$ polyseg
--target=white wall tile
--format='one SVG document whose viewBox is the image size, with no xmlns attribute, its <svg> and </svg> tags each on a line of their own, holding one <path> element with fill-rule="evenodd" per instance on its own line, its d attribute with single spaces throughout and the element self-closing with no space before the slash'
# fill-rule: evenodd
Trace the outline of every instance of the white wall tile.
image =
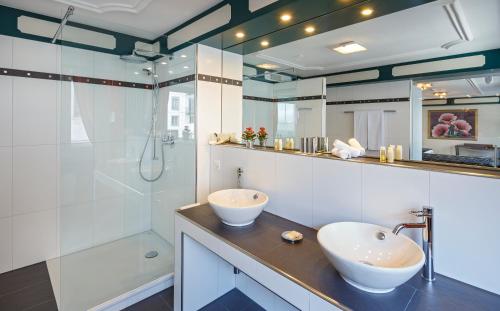
<svg viewBox="0 0 500 311">
<path fill-rule="evenodd" d="M 274 195 L 274 199 L 270 199 L 267 210 L 278 215 L 307 226 L 312 227 L 312 158 L 306 157 L 299 157 L 292 155 L 276 154 L 276 191 Z"/>
<path fill-rule="evenodd" d="M 53 73 L 59 73 L 60 65 L 58 59 L 60 45 L 57 45 L 31 40 L 17 38 L 13 38 L 13 68 L 17 69 Z"/>
<path fill-rule="evenodd" d="M 242 129 L 243 110 L 242 87 L 232 85 L 228 85 L 222 84 L 222 117 L 222 133 L 235 133 L 237 137 L 241 136 Z"/>
<path fill-rule="evenodd" d="M 61 46 L 61 68 L 62 74 L 70 75 L 74 75 L 88 77 L 94 77 L 94 52 L 87 50 L 64 46 Z"/>
<path fill-rule="evenodd" d="M 13 268 L 15 269 L 53 258 L 58 256 L 57 233 L 57 216 L 56 209 L 15 216 L 13 218 Z"/>
<path fill-rule="evenodd" d="M 13 152 L 13 214 L 20 214 L 43 210 L 52 209 L 56 208 L 57 198 L 57 157 L 56 146 L 44 145 L 46 146 L 32 146 L 14 147 Z"/>
<path fill-rule="evenodd" d="M 12 145 L 12 104 L 13 92 L 12 77 L 0 76 L 0 146 L 8 146 Z M 0 40 L 0 45 L 2 43 Z"/>
<path fill-rule="evenodd" d="M 3 273 L 12 270 L 12 226 L 11 228 L 12 222 L 12 218 L 0 218 L 0 273 Z"/>
<path fill-rule="evenodd" d="M 94 135 L 94 85 L 70 82 L 61 82 L 61 102 L 59 110 L 58 139 L 59 143 L 73 143 L 93 141 Z"/>
<path fill-rule="evenodd" d="M 150 230 L 151 230 L 151 199 L 149 195 L 140 195 L 136 193 L 127 193 L 124 200 L 123 233 L 126 236 L 135 234 Z M 161 219 L 161 221 L 167 221 L 167 219 Z M 173 214 L 172 216 L 172 223 L 173 221 Z M 172 240 L 173 243 L 173 237 Z"/>
<path fill-rule="evenodd" d="M 0 218 L 12 216 L 12 151 L 12 147 L 0 147 Z"/>
<path fill-rule="evenodd" d="M 89 202 L 89 203 L 78 205 L 68 206 L 58 209 L 59 237 L 59 241 L 61 255 L 65 255 L 77 251 L 93 246 L 93 229 L 94 231 L 93 222 L 93 203 Z"/>
<path fill-rule="evenodd" d="M 118 198 L 103 199 L 95 202 L 93 215 L 94 231 L 94 244 L 96 245 L 115 240 L 123 237 L 123 223 L 124 199 L 123 197 L 116 197 Z"/>
<path fill-rule="evenodd" d="M 500 228 L 498 224 L 500 213 L 498 202 L 500 202 L 500 180 L 440 173 L 430 173 L 430 204 L 434 209 L 434 235 L 435 267 L 437 272 L 484 289 L 500 295 L 500 284 L 498 280 L 500 273 L 500 267 L 498 263 L 500 259 L 500 250 L 498 238 L 500 234 Z"/>
<path fill-rule="evenodd" d="M 8 68 L 12 68 L 12 58 L 13 42 L 13 38 L 8 36 L 0 35 L 0 67 Z"/>
<path fill-rule="evenodd" d="M 104 142 L 100 143 L 94 143 L 94 159 L 95 163 L 94 176 L 94 198 L 98 200 L 104 198 L 123 196 L 125 193 L 126 187 L 125 180 L 126 178 L 125 171 L 127 164 L 125 156 L 125 144 L 121 142 Z"/>
<path fill-rule="evenodd" d="M 25 145 L 56 144 L 57 116 L 57 108 L 58 82 L 48 80 L 21 78 L 15 77 L 13 83 L 13 145 Z"/>
<path fill-rule="evenodd" d="M 409 214 L 409 210 L 421 210 L 423 206 L 429 206 L 429 172 L 420 170 L 408 169 L 376 165 L 363 164 L 363 222 L 371 223 L 381 225 L 392 229 L 397 224 L 403 222 L 418 222 L 418 218 Z M 409 229 L 402 232 L 417 241 L 421 241 L 421 229 L 415 230 Z"/>
<path fill-rule="evenodd" d="M 313 159 L 313 226 L 318 228 L 329 223 L 345 221 L 361 221 L 362 217 L 362 167 L 360 164 L 341 161 L 334 161 L 327 159 Z"/>
<path fill-rule="evenodd" d="M 90 143 L 79 143 L 77 144 L 62 144 L 58 146 L 58 168 L 59 200 L 58 202 L 59 206 L 63 206 L 80 204 L 94 200 L 94 146 Z"/>
<path fill-rule="evenodd" d="M 197 54 L 198 60 L 197 69 L 198 73 L 202 74 L 215 76 L 220 77 L 222 74 L 222 51 L 218 49 L 198 44 L 198 50 Z M 220 88 L 220 85 L 217 86 Z"/>
<path fill-rule="evenodd" d="M 120 60 L 119 56 L 105 53 L 98 52 L 94 52 L 94 77 L 104 79 L 119 80 L 123 81 L 125 78 L 126 62 L 121 60 Z"/>
<path fill-rule="evenodd" d="M 125 89 L 120 87 L 94 86 L 94 136 L 96 141 L 123 141 L 125 138 L 125 114 L 126 110 Z"/>
<path fill-rule="evenodd" d="M 222 56 L 222 77 L 225 78 L 237 80 L 243 80 L 243 56 L 239 54 L 225 51 L 223 51 Z"/>
</svg>

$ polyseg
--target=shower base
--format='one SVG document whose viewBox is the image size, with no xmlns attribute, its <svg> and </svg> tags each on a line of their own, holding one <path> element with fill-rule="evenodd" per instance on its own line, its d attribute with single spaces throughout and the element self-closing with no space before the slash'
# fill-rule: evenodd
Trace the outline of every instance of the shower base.
<svg viewBox="0 0 500 311">
<path fill-rule="evenodd" d="M 58 306 L 60 311 L 111 310 L 120 310 L 173 285 L 174 257 L 174 247 L 152 231 L 148 231 L 61 257 L 49 260 L 47 264 L 52 285 Z M 158 251 L 158 256 L 146 259 L 145 254 L 153 250 Z"/>
</svg>

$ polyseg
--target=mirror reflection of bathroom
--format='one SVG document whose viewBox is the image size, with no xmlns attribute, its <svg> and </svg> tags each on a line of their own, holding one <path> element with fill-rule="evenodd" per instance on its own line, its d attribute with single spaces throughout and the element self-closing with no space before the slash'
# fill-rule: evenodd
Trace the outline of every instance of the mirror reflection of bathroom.
<svg viewBox="0 0 500 311">
<path fill-rule="evenodd" d="M 498 73 L 490 71 L 491 65 L 484 64 L 485 55 L 479 52 L 494 48 L 499 44 L 495 19 L 488 20 L 488 6 L 474 7 L 474 1 L 460 1 L 462 9 L 457 11 L 450 17 L 445 6 L 435 3 L 373 19 L 322 33 L 313 26 L 303 25 L 304 35 L 297 35 L 297 41 L 274 45 L 272 35 L 262 37 L 245 46 L 243 74 L 243 112 L 242 129 L 265 127 L 270 137 L 266 142 L 269 147 L 273 146 L 273 138 L 293 138 L 298 151 L 302 137 L 328 137 L 330 152 L 336 139 L 347 142 L 354 137 L 366 151 L 365 157 L 378 157 L 381 146 L 402 145 L 402 160 L 427 161 L 498 168 L 500 137 L 500 105 L 499 101 L 500 85 Z M 430 22 L 425 28 L 435 30 L 432 35 L 420 31 L 423 19 Z M 454 21 L 467 24 L 463 31 L 454 27 Z M 444 124 L 440 117 L 450 117 L 453 124 Z M 388 40 L 400 42 L 387 48 Z M 470 14 L 472 6 L 477 14 Z"/>
<path fill-rule="evenodd" d="M 423 103 L 422 138 L 422 160 L 435 162 L 474 165 L 496 168 L 500 166 L 500 155 L 497 150 L 500 145 L 500 104 L 499 100 L 500 86 L 500 73 L 495 72 L 486 74 L 468 75 L 445 79 L 428 80 L 414 83 L 422 91 Z"/>
</svg>

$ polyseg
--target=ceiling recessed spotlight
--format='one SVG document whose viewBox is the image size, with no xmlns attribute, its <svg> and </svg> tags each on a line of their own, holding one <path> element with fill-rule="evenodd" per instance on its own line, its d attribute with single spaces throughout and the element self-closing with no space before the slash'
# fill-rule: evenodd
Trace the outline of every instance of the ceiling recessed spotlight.
<svg viewBox="0 0 500 311">
<path fill-rule="evenodd" d="M 182 58 L 186 58 L 188 56 L 184 54 L 183 54 L 179 56 Z"/>
<path fill-rule="evenodd" d="M 432 84 L 430 83 L 417 83 L 416 85 L 419 89 L 424 90 L 428 89 L 432 87 Z"/>
<path fill-rule="evenodd" d="M 343 54 L 347 54 L 359 52 L 367 50 L 366 48 L 359 44 L 355 42 L 347 42 L 333 48 L 333 50 L 339 53 Z"/>
<path fill-rule="evenodd" d="M 269 46 L 269 42 L 266 40 L 260 42 L 261 46 L 265 47 Z"/>
<path fill-rule="evenodd" d="M 152 67 L 147 67 L 146 69 L 151 71 L 152 69 Z"/>
<path fill-rule="evenodd" d="M 167 65 L 167 62 L 162 61 L 161 64 L 162 65 Z"/>
<path fill-rule="evenodd" d="M 305 32 L 311 34 L 309 33 L 314 33 L 315 31 L 315 27 L 311 26 L 309 26 L 305 28 Z"/>
<path fill-rule="evenodd" d="M 469 94 L 467 94 L 466 97 L 470 98 L 472 96 Z"/>
<path fill-rule="evenodd" d="M 238 32 L 234 35 L 238 38 L 244 38 L 245 36 L 246 35 L 242 32 Z"/>
<path fill-rule="evenodd" d="M 286 13 L 284 15 L 283 13 L 280 17 L 281 20 L 285 22 L 287 22 L 291 20 L 292 18 L 292 16 L 290 14 Z"/>
<path fill-rule="evenodd" d="M 138 75 L 140 73 L 138 72 L 134 72 L 135 75 Z"/>
<path fill-rule="evenodd" d="M 279 68 L 279 66 L 275 64 L 265 63 L 257 65 L 258 68 L 267 69 L 275 69 Z"/>
<path fill-rule="evenodd" d="M 189 69 L 189 67 L 187 66 L 182 67 L 185 69 Z"/>
<path fill-rule="evenodd" d="M 447 92 L 443 91 L 437 91 L 439 92 L 434 92 L 433 95 L 442 99 L 445 98 L 446 98 L 447 94 Z"/>
<path fill-rule="evenodd" d="M 372 15 L 373 11 L 374 10 L 370 8 L 366 8 L 362 10 L 361 13 L 364 16 L 368 16 Z"/>
<path fill-rule="evenodd" d="M 168 71 L 169 74 L 173 74 L 173 71 L 171 70 Z"/>
</svg>

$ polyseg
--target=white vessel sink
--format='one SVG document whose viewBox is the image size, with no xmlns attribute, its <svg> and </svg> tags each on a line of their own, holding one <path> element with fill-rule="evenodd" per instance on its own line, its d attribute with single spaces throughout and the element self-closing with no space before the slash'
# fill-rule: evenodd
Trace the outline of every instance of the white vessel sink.
<svg viewBox="0 0 500 311">
<path fill-rule="evenodd" d="M 319 230 L 317 237 L 323 252 L 345 281 L 361 290 L 374 293 L 384 293 L 392 291 L 396 287 L 407 281 L 421 269 L 425 261 L 425 256 L 419 245 L 409 238 L 403 235 L 394 235 L 390 229 L 372 224 L 351 222 L 340 222 L 326 225 Z"/>
<path fill-rule="evenodd" d="M 222 222 L 231 226 L 245 226 L 251 224 L 260 214 L 268 202 L 268 196 L 264 193 L 259 191 L 247 189 L 227 189 L 212 193 L 208 197 L 208 202 Z"/>
</svg>

